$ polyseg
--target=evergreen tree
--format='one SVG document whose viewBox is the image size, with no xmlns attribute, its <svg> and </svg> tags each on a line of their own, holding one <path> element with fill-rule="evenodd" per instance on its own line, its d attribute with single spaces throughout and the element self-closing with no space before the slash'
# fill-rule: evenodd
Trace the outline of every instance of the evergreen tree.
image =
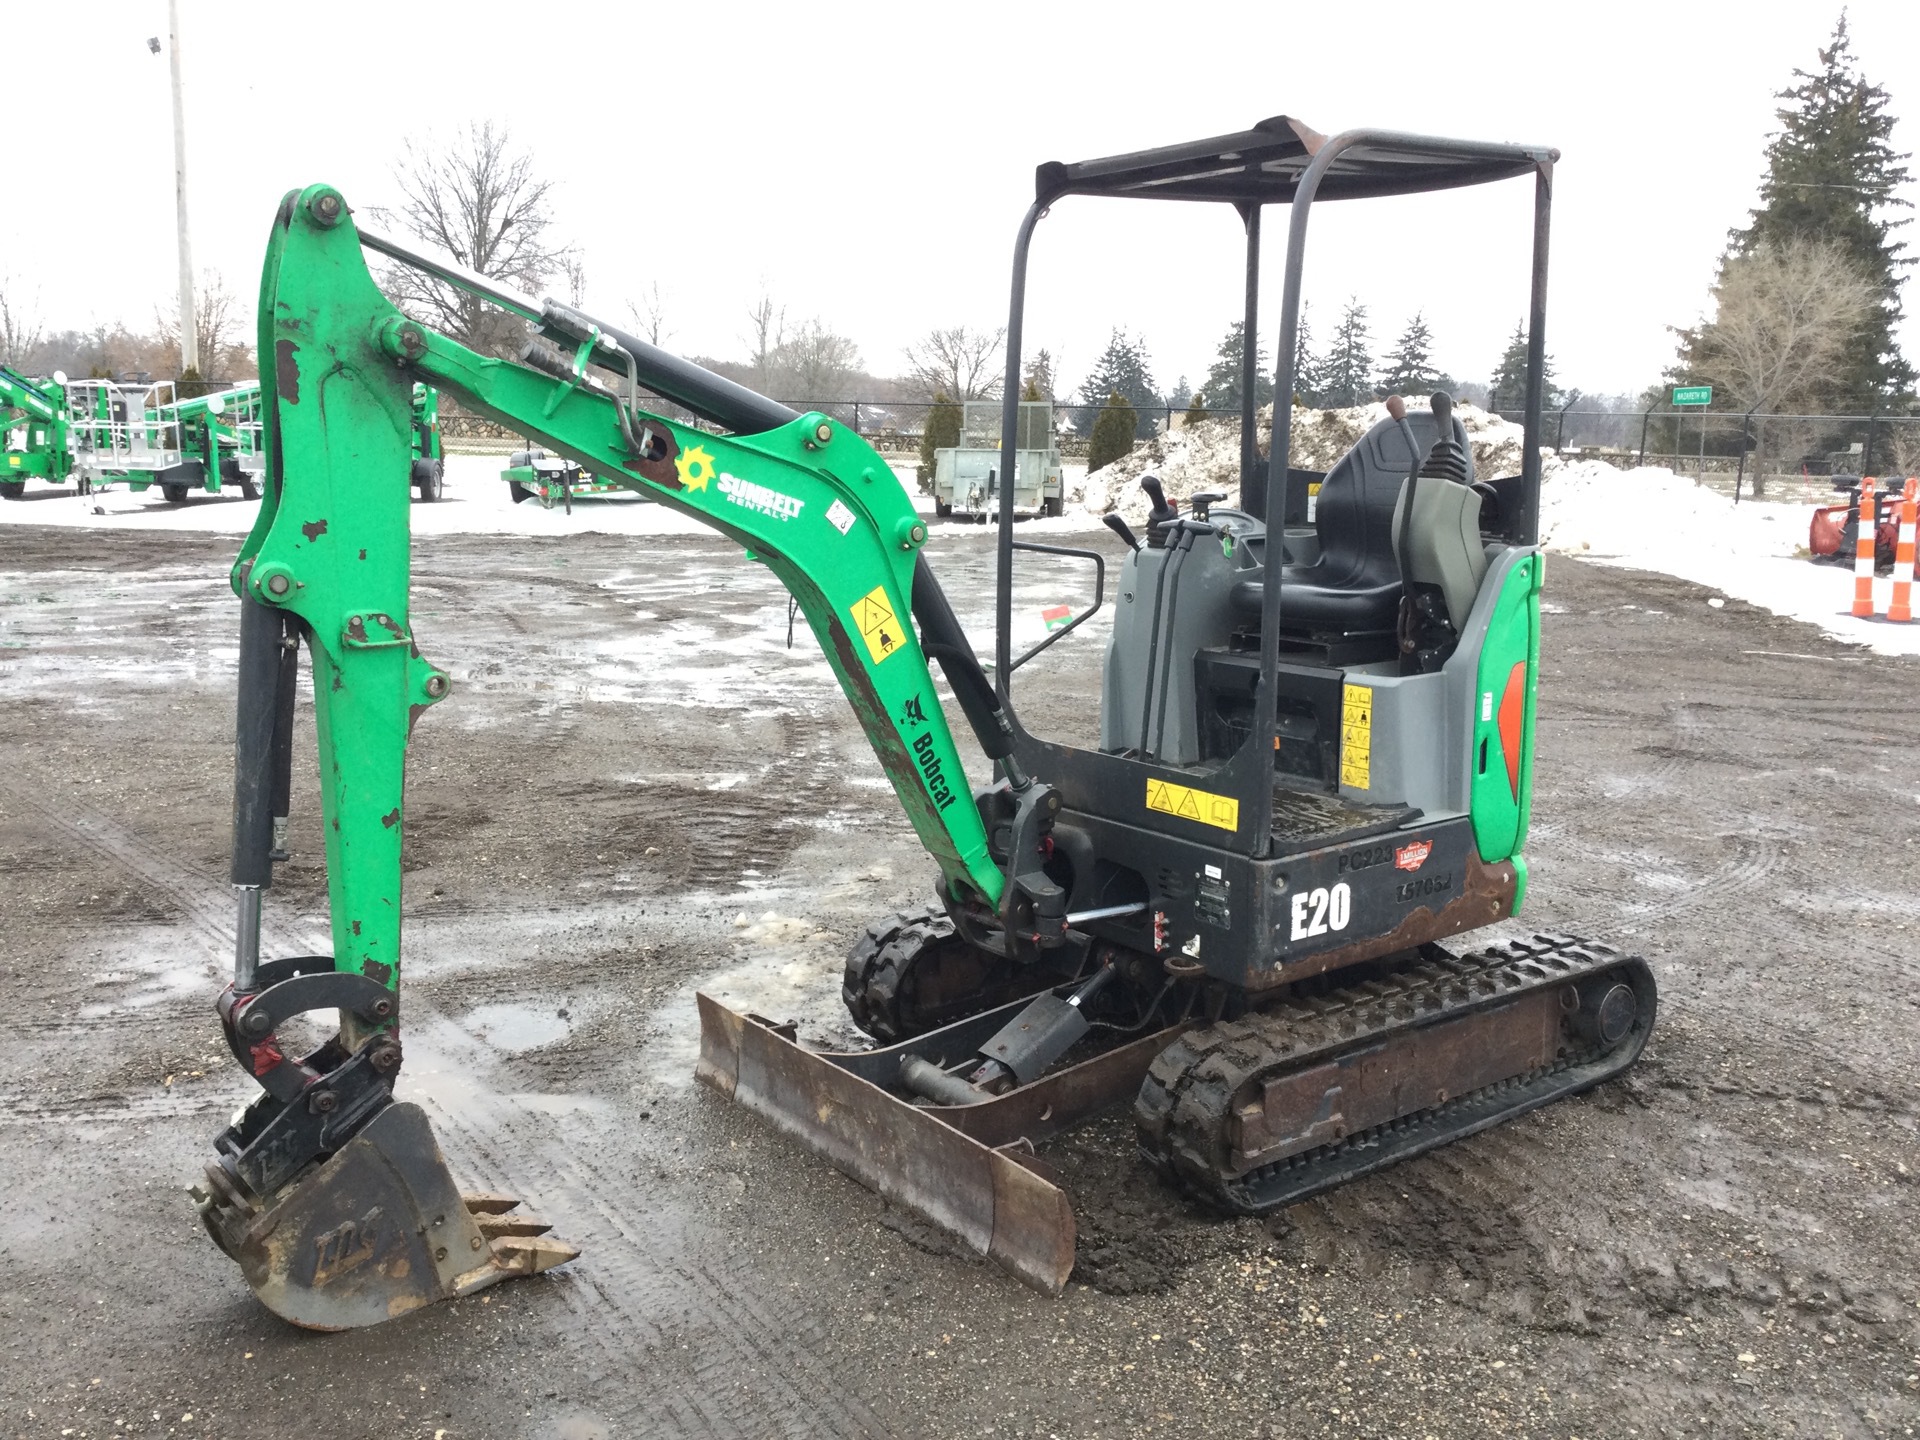
<svg viewBox="0 0 1920 1440">
<path fill-rule="evenodd" d="M 963 407 L 950 399 L 944 391 L 937 391 L 925 422 L 919 453 L 918 478 L 923 488 L 930 491 L 935 471 L 937 449 L 958 447 L 963 425 Z"/>
<path fill-rule="evenodd" d="M 1374 363 L 1370 354 L 1366 307 L 1351 296 L 1345 307 L 1324 362 L 1320 401 L 1330 409 L 1362 405 L 1374 399 L 1372 376 Z"/>
<path fill-rule="evenodd" d="M 1519 413 L 1524 409 L 1526 397 L 1528 338 L 1525 321 L 1519 321 L 1489 384 L 1489 406 L 1506 413 Z M 1558 408 L 1563 399 L 1554 382 L 1551 356 L 1543 359 L 1543 406 L 1549 409 Z"/>
<path fill-rule="evenodd" d="M 1202 385 L 1202 393 L 1211 398 L 1211 409 L 1217 413 L 1238 415 L 1242 408 L 1242 383 L 1244 352 L 1244 321 L 1236 321 L 1231 323 L 1217 350 L 1216 358 Z M 1273 380 L 1264 347 L 1256 347 L 1256 405 L 1264 404 L 1271 400 Z"/>
<path fill-rule="evenodd" d="M 1036 352 L 1026 364 L 1023 379 L 1025 390 L 1036 392 L 1032 398 L 1050 400 L 1055 398 L 1054 360 L 1048 349 L 1042 348 Z"/>
<path fill-rule="evenodd" d="M 1030 374 L 1021 393 L 1021 400 L 1028 403 L 1045 401 L 1048 397 L 1042 391 L 1038 379 Z"/>
<path fill-rule="evenodd" d="M 1312 407 L 1320 404 L 1323 386 L 1323 362 L 1313 354 L 1309 302 L 1303 300 L 1298 314 L 1292 388 L 1296 403 Z"/>
<path fill-rule="evenodd" d="M 1134 409 L 1118 391 L 1111 392 L 1100 410 L 1091 435 L 1088 462 L 1088 472 L 1095 471 L 1130 453 L 1135 443 L 1136 414 Z"/>
<path fill-rule="evenodd" d="M 1452 380 L 1434 367 L 1431 356 L 1432 339 L 1430 330 L 1421 312 L 1415 312 L 1386 359 L 1386 367 L 1378 382 L 1378 389 L 1386 393 L 1415 398 L 1452 387 Z"/>
<path fill-rule="evenodd" d="M 1204 403 L 1204 391 L 1195 391 L 1192 395 L 1184 420 L 1185 425 L 1191 427 L 1208 418 L 1209 413 Z"/>
<path fill-rule="evenodd" d="M 1916 374 L 1900 352 L 1893 333 L 1902 316 L 1898 272 L 1908 263 L 1890 231 L 1908 222 L 1891 218 L 1891 211 L 1911 206 L 1896 193 L 1908 179 L 1907 154 L 1894 152 L 1891 139 L 1894 121 L 1885 89 L 1868 83 L 1855 64 L 1844 10 L 1814 72 L 1794 70 L 1792 86 L 1778 94 L 1781 128 L 1766 148 L 1767 173 L 1760 186 L 1760 203 L 1744 229 L 1732 232 L 1727 258 L 1750 255 L 1763 242 L 1823 239 L 1833 242 L 1872 280 L 1879 297 L 1876 310 L 1832 375 L 1827 403 L 1852 411 L 1870 410 L 1878 401 L 1910 397 Z"/>
<path fill-rule="evenodd" d="M 1152 433 L 1151 413 L 1162 408 L 1163 402 L 1155 388 L 1143 342 L 1116 328 L 1112 333 L 1108 345 L 1097 360 L 1082 387 L 1083 404 L 1093 405 L 1097 396 L 1119 394 L 1126 402 L 1135 419 L 1135 434 L 1143 438 Z"/>
</svg>

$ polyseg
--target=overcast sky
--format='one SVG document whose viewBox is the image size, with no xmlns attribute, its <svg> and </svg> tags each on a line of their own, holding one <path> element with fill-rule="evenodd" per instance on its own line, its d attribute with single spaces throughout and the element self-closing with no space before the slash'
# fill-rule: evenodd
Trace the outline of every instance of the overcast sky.
<svg viewBox="0 0 1920 1440">
<path fill-rule="evenodd" d="M 555 182 L 557 230 L 584 253 L 588 305 L 624 323 L 626 302 L 657 280 L 666 298 L 669 348 L 727 357 L 744 352 L 745 312 L 763 287 L 797 319 L 815 315 L 857 342 L 871 371 L 898 372 L 902 347 L 932 326 L 1004 324 L 1011 238 L 1032 193 L 1033 167 L 1232 131 L 1285 112 L 1326 133 L 1366 125 L 1559 147 L 1548 340 L 1561 382 L 1595 392 L 1638 390 L 1671 356 L 1667 326 L 1696 319 L 1726 234 L 1752 205 L 1778 91 L 1830 35 L 1838 3 L 1357 4 L 799 5 L 591 3 L 412 5 L 399 0 L 260 5 L 181 0 L 194 261 L 251 296 L 270 216 L 285 190 L 325 179 L 359 208 L 395 199 L 391 167 L 402 143 L 488 116 L 507 123 Z M 173 170 L 166 62 L 144 43 L 167 32 L 165 0 L 9 7 L 11 186 L 0 224 L 0 264 L 53 328 L 123 319 L 138 329 L 175 301 Z M 1225 208 L 1068 199 L 1043 224 L 1033 252 L 1027 347 L 1049 346 L 1074 385 L 1117 323 L 1144 337 L 1160 384 L 1204 376 L 1225 325 L 1240 314 L 1239 221 Z M 1318 207 L 1305 282 L 1320 337 L 1350 292 L 1368 303 L 1379 354 L 1416 307 L 1427 312 L 1442 369 L 1484 380 L 1524 308 L 1531 182 L 1518 180 L 1442 198 Z M 1920 3 L 1853 0 L 1855 55 L 1892 96 L 1902 150 L 1920 143 Z M 1274 277 L 1285 225 L 1269 222 L 1267 260 Z M 1262 318 L 1268 348 L 1277 329 L 1277 283 Z M 1920 329 L 1909 319 L 1902 343 L 1920 361 Z"/>
</svg>

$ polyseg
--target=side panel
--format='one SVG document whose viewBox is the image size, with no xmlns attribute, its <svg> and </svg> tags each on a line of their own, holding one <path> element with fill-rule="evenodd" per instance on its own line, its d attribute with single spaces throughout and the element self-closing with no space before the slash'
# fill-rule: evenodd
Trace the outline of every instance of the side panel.
<svg viewBox="0 0 1920 1440">
<path fill-rule="evenodd" d="M 1503 582 L 1490 617 L 1478 667 L 1470 764 L 1471 817 L 1481 857 L 1489 862 L 1510 858 L 1523 847 L 1530 810 L 1530 789 L 1540 641 L 1540 597 L 1545 559 L 1537 550 L 1516 563 Z"/>
</svg>

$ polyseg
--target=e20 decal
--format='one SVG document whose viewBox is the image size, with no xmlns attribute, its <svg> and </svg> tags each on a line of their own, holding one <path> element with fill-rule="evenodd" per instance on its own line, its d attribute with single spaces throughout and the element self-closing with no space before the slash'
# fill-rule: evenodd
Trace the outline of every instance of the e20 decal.
<svg viewBox="0 0 1920 1440">
<path fill-rule="evenodd" d="M 1351 920 L 1351 891 L 1348 883 L 1340 882 L 1330 888 L 1322 887 L 1294 894 L 1291 903 L 1291 940 L 1302 940 L 1344 930 Z"/>
</svg>

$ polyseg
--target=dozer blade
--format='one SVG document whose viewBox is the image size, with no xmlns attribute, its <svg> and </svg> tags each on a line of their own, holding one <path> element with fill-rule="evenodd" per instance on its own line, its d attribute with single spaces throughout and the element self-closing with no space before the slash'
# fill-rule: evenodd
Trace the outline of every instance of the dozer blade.
<svg viewBox="0 0 1920 1440">
<path fill-rule="evenodd" d="M 424 1111 L 410 1103 L 389 1104 L 339 1151 L 262 1202 L 255 1202 L 220 1164 L 208 1168 L 209 1190 L 197 1193 L 202 1219 L 218 1245 L 239 1264 L 259 1300 L 282 1318 L 309 1329 L 334 1331 L 378 1324 L 441 1300 L 476 1292 L 500 1281 L 541 1272 L 577 1257 L 578 1250 L 546 1236 L 544 1222 L 506 1215 L 518 1202 L 495 1194 L 463 1197 L 453 1182 Z"/>
<path fill-rule="evenodd" d="M 944 1065 L 970 1055 L 1029 1002 L 1024 999 L 890 1047 L 859 1053 L 819 1052 L 801 1046 L 790 1027 L 735 1012 L 703 994 L 696 996 L 702 1025 L 697 1078 L 763 1117 L 850 1177 L 932 1224 L 1036 1288 L 1053 1295 L 1063 1290 L 1075 1260 L 1075 1222 L 1068 1197 L 1031 1147 L 1134 1095 L 1154 1056 L 1185 1028 L 1177 1026 L 1137 1040 L 998 1097 L 962 1107 L 917 1106 L 898 1081 L 902 1057 L 913 1055 Z"/>
</svg>

